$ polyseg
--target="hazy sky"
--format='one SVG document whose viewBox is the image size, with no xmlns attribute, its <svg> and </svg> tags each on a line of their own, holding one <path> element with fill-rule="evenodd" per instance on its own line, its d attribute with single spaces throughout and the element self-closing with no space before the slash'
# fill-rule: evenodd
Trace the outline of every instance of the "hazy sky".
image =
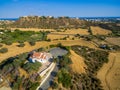
<svg viewBox="0 0 120 90">
<path fill-rule="evenodd" d="M 98 17 L 105 16 L 120 16 L 120 0 L 0 0 L 0 18 L 13 18 L 21 16 L 33 15 L 37 15 L 42 16 L 42 15 L 49 16 L 63 16 L 80 17 L 91 17 L 100 16 Z"/>
</svg>

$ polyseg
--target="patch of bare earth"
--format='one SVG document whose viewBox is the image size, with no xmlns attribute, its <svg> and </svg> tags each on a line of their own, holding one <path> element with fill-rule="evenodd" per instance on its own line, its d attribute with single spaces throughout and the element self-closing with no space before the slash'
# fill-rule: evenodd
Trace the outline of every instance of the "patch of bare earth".
<svg viewBox="0 0 120 90">
<path fill-rule="evenodd" d="M 93 35 L 98 35 L 96 34 L 103 35 L 107 35 L 113 32 L 109 31 L 111 30 L 104 29 L 97 26 L 95 27 L 96 26 L 91 26 L 91 28 Z"/>
<path fill-rule="evenodd" d="M 96 48 L 95 45 L 90 42 L 86 41 L 85 41 L 81 39 L 82 40 L 60 40 L 48 42 L 44 41 L 38 42 L 37 41 L 35 46 L 30 46 L 29 43 L 25 42 L 25 46 L 24 47 L 20 47 L 16 46 L 19 44 L 17 43 L 15 43 L 9 46 L 7 45 L 2 46 L 8 48 L 8 52 L 3 54 L 0 54 L 0 62 L 10 57 L 18 55 L 25 52 L 29 52 L 35 49 L 37 49 L 41 47 L 48 47 L 49 45 L 61 43 L 66 46 L 70 46 L 77 45 L 87 46 L 92 48 Z"/>
<path fill-rule="evenodd" d="M 71 54 L 70 57 L 72 61 L 72 63 L 71 67 L 73 72 L 78 73 L 85 73 L 85 70 L 86 66 L 84 62 L 84 58 L 78 55 L 72 50 L 70 50 Z"/>
<path fill-rule="evenodd" d="M 109 62 L 108 63 L 103 65 L 103 66 L 98 73 L 97 76 L 101 81 L 102 85 L 104 89 L 105 90 L 120 90 L 120 53 L 110 53 L 109 58 Z"/>
</svg>

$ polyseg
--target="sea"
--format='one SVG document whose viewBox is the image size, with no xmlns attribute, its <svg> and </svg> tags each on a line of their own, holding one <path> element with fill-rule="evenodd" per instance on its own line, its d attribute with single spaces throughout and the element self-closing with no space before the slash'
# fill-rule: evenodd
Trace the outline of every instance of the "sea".
<svg viewBox="0 0 120 90">
<path fill-rule="evenodd" d="M 4 20 L 15 21 L 19 19 L 20 18 L 0 18 L 0 20 Z"/>
</svg>

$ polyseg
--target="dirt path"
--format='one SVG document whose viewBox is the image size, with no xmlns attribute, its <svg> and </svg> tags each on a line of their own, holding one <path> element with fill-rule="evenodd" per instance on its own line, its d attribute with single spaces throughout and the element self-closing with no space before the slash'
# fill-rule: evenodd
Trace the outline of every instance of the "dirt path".
<svg viewBox="0 0 120 90">
<path fill-rule="evenodd" d="M 79 45 L 87 46 L 92 48 L 96 48 L 92 43 L 87 41 L 81 40 L 59 40 L 55 41 L 47 42 L 45 41 L 37 42 L 35 46 L 31 46 L 26 42 L 25 41 L 25 46 L 23 47 L 17 47 L 18 43 L 15 43 L 9 46 L 6 45 L 2 46 L 8 48 L 8 52 L 4 54 L 0 54 L 0 62 L 10 57 L 15 56 L 22 53 L 31 51 L 35 49 L 37 49 L 41 47 L 46 47 L 52 44 L 62 43 L 62 44 L 66 46 Z"/>
<path fill-rule="evenodd" d="M 97 76 L 101 81 L 102 85 L 104 89 L 105 90 L 120 90 L 120 85 L 119 87 L 120 81 L 120 53 L 110 53 L 109 58 L 109 62 L 108 63 L 103 65 L 103 66 L 98 73 Z"/>
</svg>

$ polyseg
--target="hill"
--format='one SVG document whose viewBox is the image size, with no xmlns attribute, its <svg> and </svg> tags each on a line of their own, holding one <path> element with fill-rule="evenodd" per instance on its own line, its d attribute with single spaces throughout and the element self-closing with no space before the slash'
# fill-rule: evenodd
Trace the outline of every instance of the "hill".
<svg viewBox="0 0 120 90">
<path fill-rule="evenodd" d="M 66 28 L 77 28 L 82 27 L 82 26 L 84 22 L 85 21 L 83 21 L 79 19 L 66 17 L 60 17 L 56 18 L 52 17 L 48 16 L 50 17 L 40 16 L 27 16 L 25 17 L 21 17 L 17 20 L 8 26 L 11 26 L 9 27 L 22 28 L 36 28 L 47 29 L 51 29 Z"/>
</svg>

